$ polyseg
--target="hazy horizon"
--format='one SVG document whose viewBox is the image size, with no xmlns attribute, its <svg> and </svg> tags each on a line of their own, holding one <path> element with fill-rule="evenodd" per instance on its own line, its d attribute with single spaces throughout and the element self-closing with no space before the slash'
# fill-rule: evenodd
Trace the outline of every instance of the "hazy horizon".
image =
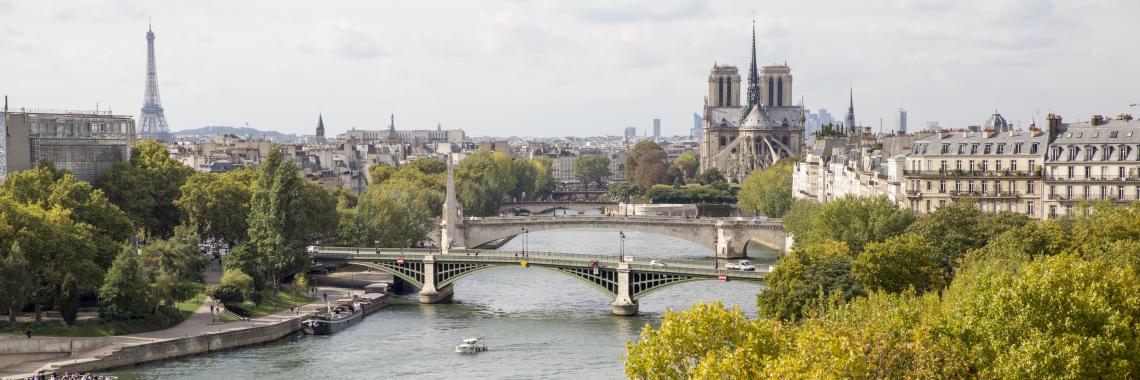
<svg viewBox="0 0 1140 380">
<path fill-rule="evenodd" d="M 854 87 L 856 115 L 861 124 L 893 131 L 897 108 L 907 108 L 912 132 L 934 119 L 947 129 L 981 124 L 996 109 L 1021 126 L 1052 111 L 1069 120 L 1086 120 L 1093 114 L 1135 113 L 1138 52 L 1132 18 L 1140 11 L 1138 2 L 965 1 L 948 4 L 933 0 L 850 2 L 638 1 L 534 2 L 324 3 L 281 1 L 163 3 L 123 0 L 60 2 L 0 0 L 0 54 L 7 58 L 0 77 L 0 90 L 15 108 L 92 109 L 97 105 L 137 117 L 143 100 L 147 21 L 153 19 L 161 96 L 173 131 L 220 125 L 311 135 L 321 112 L 330 136 L 352 129 L 383 129 L 393 111 L 398 129 L 463 128 L 469 136 L 619 136 L 628 125 L 649 131 L 653 118 L 662 118 L 662 135 L 686 135 L 707 91 L 707 75 L 714 62 L 736 65 L 747 75 L 751 20 L 756 17 L 759 64 L 788 63 L 795 78 L 793 94 L 812 110 L 827 108 L 838 121 L 846 111 L 849 85 Z"/>
</svg>

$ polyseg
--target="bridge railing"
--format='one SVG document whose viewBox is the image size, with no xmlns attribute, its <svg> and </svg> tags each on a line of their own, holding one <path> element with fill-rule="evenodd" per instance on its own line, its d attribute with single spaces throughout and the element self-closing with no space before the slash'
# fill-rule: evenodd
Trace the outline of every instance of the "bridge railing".
<svg viewBox="0 0 1140 380">
<path fill-rule="evenodd" d="M 758 279 L 763 279 L 767 274 L 767 272 L 759 271 L 751 271 L 729 270 L 722 268 L 714 269 L 710 267 L 709 268 L 671 267 L 659 267 L 641 264 L 630 264 L 631 270 L 642 272 L 655 272 L 671 274 L 683 274 L 712 277 L 717 277 L 720 275 L 724 275 L 729 278 Z"/>
</svg>

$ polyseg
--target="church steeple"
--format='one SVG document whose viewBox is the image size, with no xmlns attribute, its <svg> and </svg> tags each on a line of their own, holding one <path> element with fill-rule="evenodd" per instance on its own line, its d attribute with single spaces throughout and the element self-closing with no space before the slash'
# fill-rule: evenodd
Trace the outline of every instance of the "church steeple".
<svg viewBox="0 0 1140 380">
<path fill-rule="evenodd" d="M 761 104 L 760 93 L 760 81 L 759 72 L 757 67 L 756 50 L 755 21 L 753 19 L 752 32 L 751 61 L 748 79 L 749 86 L 748 89 L 748 109 L 751 109 L 755 106 Z"/>
<path fill-rule="evenodd" d="M 858 133 L 857 127 L 855 123 L 854 109 L 853 102 L 853 85 L 850 90 L 849 97 L 849 108 L 845 120 L 846 125 L 848 134 L 853 135 Z"/>
<path fill-rule="evenodd" d="M 388 136 L 390 140 L 394 140 L 398 138 L 398 134 L 397 134 L 394 123 L 394 113 L 390 115 L 389 136 Z"/>
<path fill-rule="evenodd" d="M 325 135 L 325 128 L 323 122 L 323 114 L 319 114 L 318 123 L 318 125 L 316 129 L 316 136 L 319 137 L 324 137 Z"/>
</svg>

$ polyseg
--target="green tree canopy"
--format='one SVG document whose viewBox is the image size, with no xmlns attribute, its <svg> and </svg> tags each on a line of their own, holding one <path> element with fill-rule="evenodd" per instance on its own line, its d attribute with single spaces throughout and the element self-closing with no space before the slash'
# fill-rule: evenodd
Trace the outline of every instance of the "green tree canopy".
<svg viewBox="0 0 1140 380">
<path fill-rule="evenodd" d="M 175 203 L 188 224 L 194 227 L 198 235 L 207 238 L 212 238 L 232 244 L 246 239 L 248 227 L 247 222 L 252 194 L 251 184 L 244 181 L 248 173 L 241 173 L 252 169 L 244 169 L 240 171 L 222 174 L 198 173 L 192 175 L 180 189 L 181 196 Z"/>
<path fill-rule="evenodd" d="M 343 241 L 357 246 L 380 247 L 410 247 L 424 239 L 432 227 L 433 219 L 425 199 L 412 190 L 385 185 L 380 186 L 370 186 L 368 190 L 360 199 L 356 207 L 342 224 L 340 235 Z"/>
<path fill-rule="evenodd" d="M 763 363 L 779 352 L 783 343 L 780 323 L 767 320 L 753 320 L 745 317 L 738 307 L 727 309 L 719 302 L 711 304 L 697 303 L 689 309 L 678 312 L 667 311 L 659 328 L 654 328 L 648 324 L 644 325 L 639 341 L 627 343 L 627 353 L 624 358 L 626 375 L 633 379 L 727 378 L 756 378 L 764 371 Z"/>
<path fill-rule="evenodd" d="M 529 160 L 520 157 L 512 160 L 512 170 L 516 178 L 514 190 L 510 191 L 510 195 L 516 199 L 523 200 L 534 199 L 538 172 L 538 168 Z"/>
<path fill-rule="evenodd" d="M 941 207 L 934 211 L 924 215 L 908 228 L 908 232 L 919 234 L 934 246 L 938 262 L 948 276 L 957 265 L 957 261 L 969 250 L 981 248 L 992 238 L 1012 228 L 1016 228 L 1029 222 L 1029 218 L 1024 215 L 1005 212 L 995 214 L 983 213 L 971 202 L 954 202 Z"/>
<path fill-rule="evenodd" d="M 896 293 L 912 288 L 920 292 L 939 289 L 943 286 L 944 281 L 942 269 L 939 265 L 934 246 L 924 238 L 915 234 L 905 234 L 889 238 L 882 242 L 868 243 L 863 252 L 855 258 L 852 269 L 853 276 L 868 290 L 879 290 Z"/>
<path fill-rule="evenodd" d="M 830 240 L 845 242 L 852 252 L 861 252 L 865 244 L 882 240 L 903 233 L 917 218 L 912 211 L 900 208 L 884 196 L 876 198 L 856 197 L 849 196 L 822 204 L 812 217 L 806 233 L 796 235 L 795 240 L 796 244 L 810 244 Z"/>
<path fill-rule="evenodd" d="M 762 170 L 755 170 L 744 180 L 740 191 L 737 195 L 739 202 L 740 210 L 747 212 L 757 212 L 773 218 L 780 218 L 790 209 L 793 202 L 791 187 L 792 187 L 792 174 L 794 163 L 790 161 L 784 160 Z"/>
<path fill-rule="evenodd" d="M 388 164 L 381 163 L 379 164 L 371 165 L 368 169 L 369 175 L 371 179 L 371 183 L 382 183 L 388 180 L 398 169 Z"/>
<path fill-rule="evenodd" d="M 603 180 L 607 178 L 611 175 L 609 168 L 610 162 L 608 158 L 603 155 L 589 155 L 578 157 L 573 164 L 573 173 L 583 184 L 594 183 L 599 186 L 603 186 Z"/>
<path fill-rule="evenodd" d="M 513 172 L 513 165 L 511 159 L 504 154 L 499 152 L 480 151 L 466 157 L 456 169 L 457 185 L 459 189 L 458 197 L 466 214 L 476 216 L 487 216 L 496 215 L 504 195 L 515 187 L 517 179 Z"/>
<path fill-rule="evenodd" d="M 96 186 L 104 191 L 111 202 L 118 206 L 149 236 L 168 237 L 173 233 L 174 226 L 179 224 L 181 217 L 175 202 L 181 197 L 180 188 L 186 180 L 193 173 L 193 169 L 171 159 L 168 151 L 160 142 L 146 141 L 136 145 L 132 150 L 130 160 L 115 163 L 110 170 L 104 172 L 96 182 Z"/>
<path fill-rule="evenodd" d="M 847 245 L 841 242 L 827 241 L 807 245 L 790 253 L 779 260 L 778 264 L 766 278 L 767 289 L 760 293 L 758 297 L 759 313 L 764 316 L 785 320 L 799 320 L 811 309 L 821 307 L 827 302 L 827 297 L 835 294 L 843 300 L 848 300 L 864 294 L 862 286 L 851 273 L 852 257 Z"/>
<path fill-rule="evenodd" d="M 30 269 L 26 258 L 17 241 L 11 247 L 7 254 L 0 263 L 0 310 L 9 312 L 9 322 L 15 322 L 17 313 L 25 306 L 27 299 L 27 293 L 31 283 Z"/>
<path fill-rule="evenodd" d="M 699 157 L 692 151 L 686 150 L 674 160 L 674 164 L 682 171 L 684 181 L 689 182 L 695 181 L 699 168 Z"/>
<path fill-rule="evenodd" d="M 668 168 L 667 156 L 663 149 L 655 142 L 648 140 L 642 140 L 636 144 L 632 150 L 627 154 L 625 172 L 627 177 L 630 181 L 639 184 L 643 189 L 647 189 L 656 184 L 667 184 L 666 172 Z"/>
<path fill-rule="evenodd" d="M 336 228 L 335 202 L 327 190 L 300 177 L 297 166 L 278 149 L 273 149 L 260 165 L 257 183 L 252 197 L 248 223 L 248 248 L 256 253 L 256 268 L 264 274 L 264 278 L 276 290 L 282 277 L 290 273 L 304 269 L 308 258 L 304 248 L 311 240 L 323 233 L 333 233 Z"/>
<path fill-rule="evenodd" d="M 149 289 L 148 279 L 142 267 L 136 257 L 134 250 L 128 247 L 123 250 L 115 259 L 113 264 L 106 274 L 104 282 L 99 292 L 103 317 L 110 319 L 127 319 L 141 316 L 152 309 L 153 301 Z"/>
<path fill-rule="evenodd" d="M 556 185 L 555 181 L 552 176 L 553 161 L 550 157 L 542 156 L 531 160 L 532 165 L 536 168 L 535 181 L 535 198 L 540 200 L 549 199 L 552 195 Z"/>
</svg>

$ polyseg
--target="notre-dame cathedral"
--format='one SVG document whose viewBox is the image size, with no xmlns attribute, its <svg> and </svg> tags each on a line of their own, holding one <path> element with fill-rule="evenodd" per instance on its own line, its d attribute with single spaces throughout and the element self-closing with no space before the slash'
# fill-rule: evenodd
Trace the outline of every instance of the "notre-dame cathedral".
<svg viewBox="0 0 1140 380">
<path fill-rule="evenodd" d="M 765 66 L 757 71 L 755 33 L 753 25 L 751 61 L 746 92 L 747 105 L 741 106 L 741 78 L 737 67 L 714 64 L 708 79 L 709 91 L 705 101 L 703 113 L 703 131 L 700 149 L 701 170 L 718 169 L 727 179 L 740 182 L 753 170 L 765 168 L 784 158 L 799 156 L 804 142 L 804 111 L 801 105 L 793 104 L 791 69 L 786 65 Z"/>
</svg>

